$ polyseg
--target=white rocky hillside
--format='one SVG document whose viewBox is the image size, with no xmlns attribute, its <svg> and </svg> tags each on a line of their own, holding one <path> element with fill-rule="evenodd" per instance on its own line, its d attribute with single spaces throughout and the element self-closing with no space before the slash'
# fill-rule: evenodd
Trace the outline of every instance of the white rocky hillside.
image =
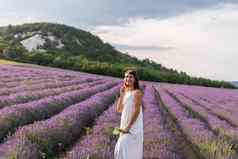
<svg viewBox="0 0 238 159">
<path fill-rule="evenodd" d="M 29 32 L 25 33 L 18 33 L 14 35 L 14 38 L 26 38 L 20 42 L 28 51 L 35 51 L 33 50 L 42 51 L 46 51 L 43 49 L 42 48 L 48 39 L 51 42 L 56 44 L 56 48 L 58 48 L 59 49 L 64 47 L 64 44 L 63 44 L 61 39 L 57 39 L 52 33 L 48 32 L 48 34 L 46 35 L 41 34 L 41 32 Z"/>
</svg>

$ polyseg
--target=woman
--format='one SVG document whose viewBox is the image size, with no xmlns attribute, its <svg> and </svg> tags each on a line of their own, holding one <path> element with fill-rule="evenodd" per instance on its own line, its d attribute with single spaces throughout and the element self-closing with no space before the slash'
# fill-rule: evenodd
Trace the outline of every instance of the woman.
<svg viewBox="0 0 238 159">
<path fill-rule="evenodd" d="M 143 155 L 143 124 L 142 101 L 143 93 L 139 88 L 139 83 L 138 78 L 135 71 L 131 70 L 129 70 L 125 72 L 124 83 L 120 90 L 120 96 L 117 102 L 116 109 L 117 112 L 121 112 L 120 135 L 115 147 L 114 154 L 115 159 L 142 159 Z"/>
</svg>

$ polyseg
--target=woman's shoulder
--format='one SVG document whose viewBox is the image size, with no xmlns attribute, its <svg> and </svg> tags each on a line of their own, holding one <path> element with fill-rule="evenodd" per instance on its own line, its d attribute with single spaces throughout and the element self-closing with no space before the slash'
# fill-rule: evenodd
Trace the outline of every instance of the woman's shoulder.
<svg viewBox="0 0 238 159">
<path fill-rule="evenodd" d="M 144 93 L 143 92 L 141 89 L 137 89 L 136 91 L 135 89 L 135 95 L 138 96 L 143 96 Z"/>
</svg>

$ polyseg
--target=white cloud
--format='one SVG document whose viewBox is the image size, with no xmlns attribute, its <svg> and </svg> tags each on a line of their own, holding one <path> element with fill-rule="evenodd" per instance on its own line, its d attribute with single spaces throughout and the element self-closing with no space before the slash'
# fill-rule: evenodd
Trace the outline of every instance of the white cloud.
<svg viewBox="0 0 238 159">
<path fill-rule="evenodd" d="M 184 71 L 192 75 L 210 78 L 220 80 L 238 80 L 238 71 L 234 70 L 234 68 L 238 68 L 238 43 L 238 5 L 227 3 L 222 3 L 210 8 L 200 10 L 166 19 L 131 19 L 128 24 L 113 26 L 97 26 L 93 32 L 99 36 L 105 41 L 121 45 L 144 46 L 171 47 L 177 49 L 159 50 L 131 50 L 121 49 L 121 51 L 126 52 L 137 57 L 142 58 L 148 57 L 168 67 Z"/>
</svg>

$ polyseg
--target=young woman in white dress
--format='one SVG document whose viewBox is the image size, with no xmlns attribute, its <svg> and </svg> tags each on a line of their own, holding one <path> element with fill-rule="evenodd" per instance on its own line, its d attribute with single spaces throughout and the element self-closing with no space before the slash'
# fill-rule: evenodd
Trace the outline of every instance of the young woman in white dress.
<svg viewBox="0 0 238 159">
<path fill-rule="evenodd" d="M 116 109 L 117 112 L 121 112 L 120 135 L 117 141 L 114 151 L 114 158 L 117 159 L 142 159 L 143 157 L 143 122 L 142 101 L 143 93 L 141 90 L 140 91 L 138 78 L 136 72 L 132 70 L 128 70 L 125 72 L 124 83 L 123 85 L 120 89 L 120 96 L 117 102 Z"/>
</svg>

